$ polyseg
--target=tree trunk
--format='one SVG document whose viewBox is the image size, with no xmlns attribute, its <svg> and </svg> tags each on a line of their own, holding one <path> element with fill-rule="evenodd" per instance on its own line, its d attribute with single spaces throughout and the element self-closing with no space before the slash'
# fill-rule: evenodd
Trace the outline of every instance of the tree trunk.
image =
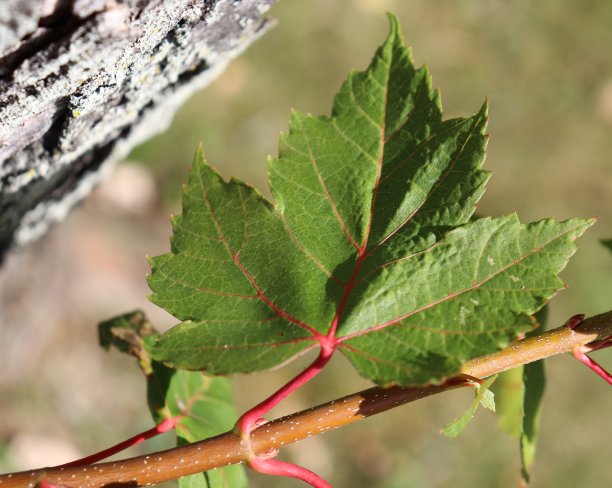
<svg viewBox="0 0 612 488">
<path fill-rule="evenodd" d="M 274 0 L 2 0 L 0 7 L 0 258 L 11 245 L 22 245 L 41 235 L 53 221 L 61 220 L 75 203 L 82 199 L 101 178 L 109 164 L 126 155 L 132 147 L 166 128 L 178 108 L 193 91 L 204 86 L 223 70 L 227 62 L 243 50 L 271 24 L 261 16 Z"/>
</svg>

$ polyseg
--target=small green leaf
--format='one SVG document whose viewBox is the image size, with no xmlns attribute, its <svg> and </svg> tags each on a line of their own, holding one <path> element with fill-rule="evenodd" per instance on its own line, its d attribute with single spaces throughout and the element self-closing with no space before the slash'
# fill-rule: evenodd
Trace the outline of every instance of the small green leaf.
<svg viewBox="0 0 612 488">
<path fill-rule="evenodd" d="M 543 361 L 537 361 L 523 366 L 524 392 L 523 422 L 520 440 L 521 466 L 521 475 L 526 482 L 530 481 L 528 469 L 533 463 L 535 458 L 537 438 L 538 438 L 543 396 L 545 388 L 545 374 Z"/>
<path fill-rule="evenodd" d="M 253 188 L 236 180 L 225 181 L 206 162 L 201 149 L 197 152 L 188 184 L 184 188 L 182 216 L 174 218 L 170 253 L 151 259 L 151 299 L 182 321 L 146 347 L 154 359 L 176 367 L 219 374 L 256 371 L 278 366 L 318 346 L 323 335 L 337 339 L 337 347 L 363 376 L 383 385 L 433 383 L 457 373 L 465 361 L 500 349 L 533 326 L 531 315 L 565 285 L 557 276 L 575 250 L 574 242 L 594 221 L 585 219 L 520 224 L 516 216 L 471 219 L 490 174 L 483 169 L 486 144 L 487 104 L 470 117 L 443 120 L 440 98 L 425 68 L 414 68 L 411 51 L 404 45 L 397 20 L 392 16 L 390 33 L 365 72 L 351 72 L 335 98 L 330 117 L 292 113 L 288 134 L 281 136 L 278 159 L 269 161 L 270 186 L 276 204 L 272 204 Z"/>
<path fill-rule="evenodd" d="M 494 412 L 496 411 L 496 405 L 494 392 L 487 388 L 483 393 L 482 397 L 480 399 L 480 403 L 482 407 Z"/>
<path fill-rule="evenodd" d="M 147 395 L 149 408 L 156 425 L 166 419 L 181 416 L 185 416 L 176 427 L 178 445 L 185 445 L 229 431 L 238 417 L 233 402 L 231 383 L 225 378 L 213 377 L 200 372 L 178 371 L 150 358 L 144 347 L 145 342 L 158 335 L 142 312 L 138 311 L 111 319 L 99 325 L 100 344 L 107 350 L 112 346 L 137 358 L 140 367 L 147 379 Z M 237 465 L 217 469 L 179 479 L 180 488 L 242 488 L 248 486 L 243 466 Z"/>
<path fill-rule="evenodd" d="M 523 409 L 523 420 L 520 441 L 521 467 L 521 475 L 526 484 L 530 480 L 528 469 L 533 464 L 535 457 L 542 407 L 542 402 L 545 390 L 546 383 L 544 361 L 540 360 L 523 366 L 523 382 L 524 386 Z M 528 333 L 527 336 L 534 336 L 541 332 L 545 327 L 548 316 L 548 306 L 544 306 L 535 316 L 537 322 L 539 327 Z"/>
<path fill-rule="evenodd" d="M 208 376 L 200 372 L 177 371 L 156 363 L 159 368 L 172 371 L 165 390 L 165 408 L 151 410 L 157 424 L 166 418 L 186 415 L 177 426 L 176 431 L 179 445 L 185 445 L 220 434 L 232 429 L 237 417 L 237 413 L 233 403 L 233 395 L 230 382 L 224 378 Z M 179 481 L 180 488 L 240 488 L 248 486 L 243 466 L 237 465 L 217 469 L 183 478 Z M 158 376 L 156 371 L 155 378 L 162 378 L 162 384 L 169 375 L 164 372 Z M 149 384 L 155 383 L 154 390 L 159 383 L 150 379 Z"/>
<path fill-rule="evenodd" d="M 498 415 L 498 424 L 500 428 L 518 440 L 521 436 L 523 425 L 523 411 L 524 391 L 523 368 L 524 367 L 520 366 L 499 374 L 494 389 L 496 400 L 496 412 Z"/>
<path fill-rule="evenodd" d="M 500 375 L 500 379 L 496 383 L 496 391 L 500 426 L 519 440 L 521 467 L 521 476 L 525 483 L 529 483 L 529 476 L 528 469 L 534 462 L 545 384 L 545 373 L 543 361 L 537 361 L 523 366 L 517 367 Z M 548 315 L 547 305 L 534 316 L 538 326 L 528 333 L 527 336 L 534 336 L 542 332 Z"/>
<path fill-rule="evenodd" d="M 600 242 L 606 247 L 610 250 L 612 251 L 612 239 L 602 239 Z"/>
<path fill-rule="evenodd" d="M 495 403 L 493 399 L 493 394 L 489 389 L 497 377 L 496 375 L 486 379 L 482 384 L 476 384 L 475 387 L 476 393 L 474 401 L 463 415 L 446 426 L 442 431 L 443 434 L 449 437 L 457 437 L 465 428 L 474 416 L 480 404 L 489 409 L 495 412 Z"/>
<path fill-rule="evenodd" d="M 502 385 L 497 385 L 496 391 L 500 427 L 519 440 L 521 471 L 521 477 L 525 483 L 530 483 L 529 468 L 534 463 L 541 414 L 543 394 L 545 389 L 544 361 L 538 361 L 524 366 L 515 368 L 502 374 Z"/>
</svg>

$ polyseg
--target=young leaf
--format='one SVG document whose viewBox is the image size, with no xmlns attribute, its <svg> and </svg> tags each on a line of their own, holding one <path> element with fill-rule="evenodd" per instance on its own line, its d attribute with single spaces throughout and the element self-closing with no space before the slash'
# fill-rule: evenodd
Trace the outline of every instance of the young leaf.
<svg viewBox="0 0 612 488">
<path fill-rule="evenodd" d="M 487 389 L 483 393 L 479 401 L 482 407 L 494 412 L 496 411 L 495 397 L 493 391 Z"/>
<path fill-rule="evenodd" d="M 486 379 L 481 385 L 475 385 L 476 392 L 475 399 L 463 415 L 445 427 L 442 431 L 443 434 L 449 437 L 457 437 L 463 431 L 475 414 L 480 403 L 484 407 L 489 409 L 495 411 L 493 396 L 493 392 L 489 389 L 498 376 L 496 375 Z"/>
<path fill-rule="evenodd" d="M 329 341 L 344 353 L 362 375 L 381 384 L 414 384 L 438 381 L 455 373 L 465 360 L 496 350 L 533 326 L 530 316 L 564 285 L 557 275 L 575 250 L 573 242 L 593 221 L 578 219 L 562 222 L 547 220 L 522 226 L 515 215 L 470 220 L 489 175 L 482 167 L 486 143 L 487 105 L 470 117 L 443 121 L 440 100 L 425 68 L 414 69 L 410 51 L 404 46 L 396 19 L 391 16 L 391 32 L 365 72 L 351 73 L 335 99 L 331 116 L 314 116 L 293 112 L 288 135 L 281 136 L 279 158 L 269 163 L 270 183 L 276 204 L 272 205 L 254 189 L 234 179 L 226 183 L 206 163 L 201 150 L 197 151 L 188 185 L 184 190 L 182 215 L 173 220 L 172 250 L 169 254 L 152 259 L 151 299 L 182 321 L 148 348 L 155 359 L 181 368 L 201 369 L 220 374 L 252 371 L 273 367 Z"/>
<path fill-rule="evenodd" d="M 231 429 L 237 417 L 236 409 L 233 404 L 233 394 L 230 381 L 224 378 L 212 377 L 199 372 L 178 371 L 151 359 L 143 348 L 143 342 L 154 338 L 157 334 L 142 312 L 138 311 L 111 319 L 99 325 L 100 344 L 107 350 L 112 346 L 137 358 L 140 366 L 147 379 L 147 395 L 149 407 L 155 423 L 159 424 L 166 419 L 183 417 L 176 426 L 178 445 L 184 445 L 217 435 Z M 179 479 L 179 488 L 242 488 L 247 486 L 246 474 L 242 465 L 233 465 Z"/>
<path fill-rule="evenodd" d="M 137 358 L 139 362 L 139 366 L 145 375 L 151 374 L 152 370 L 152 363 L 149 355 L 145 352 L 142 344 L 145 339 L 152 336 L 159 335 L 147 320 L 143 312 L 139 311 L 135 311 L 115 317 L 103 322 L 98 325 L 98 333 L 100 345 L 107 351 L 113 346 L 121 352 L 131 355 Z"/>
</svg>

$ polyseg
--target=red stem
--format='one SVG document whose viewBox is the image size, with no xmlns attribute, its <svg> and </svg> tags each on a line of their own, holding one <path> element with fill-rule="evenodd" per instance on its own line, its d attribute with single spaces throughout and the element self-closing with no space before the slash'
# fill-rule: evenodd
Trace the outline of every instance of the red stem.
<svg viewBox="0 0 612 488">
<path fill-rule="evenodd" d="M 593 359 L 588 356 L 582 349 L 582 347 L 576 347 L 573 352 L 574 357 L 584 364 L 599 376 L 605 380 L 608 384 L 612 385 L 612 375 L 604 368 L 600 365 Z"/>
<path fill-rule="evenodd" d="M 291 380 L 269 397 L 242 415 L 235 424 L 234 430 L 242 439 L 248 443 L 249 448 L 248 463 L 249 467 L 260 473 L 279 476 L 288 476 L 302 480 L 317 488 L 331 488 L 331 485 L 314 473 L 300 466 L 271 459 L 260 458 L 253 450 L 250 443 L 250 435 L 253 430 L 261 425 L 262 418 L 266 414 L 286 397 L 309 381 L 323 369 L 332 357 L 335 350 L 335 345 L 328 346 L 328 344 L 322 343 L 320 352 L 316 360 L 301 373 Z"/>
<path fill-rule="evenodd" d="M 334 347 L 322 347 L 319 355 L 316 360 L 303 371 L 266 399 L 242 415 L 235 424 L 235 430 L 243 439 L 247 439 L 254 428 L 258 420 L 262 418 L 266 414 L 286 397 L 309 381 L 321 371 L 330 360 L 335 349 Z"/>
<path fill-rule="evenodd" d="M 178 417 L 172 417 L 164 420 L 153 428 L 138 434 L 115 445 L 102 451 L 80 459 L 58 466 L 58 468 L 63 468 L 89 465 L 100 461 L 151 438 L 174 429 L 177 424 L 185 417 L 183 415 Z"/>
<path fill-rule="evenodd" d="M 311 471 L 300 466 L 272 459 L 266 460 L 255 458 L 249 462 L 250 467 L 259 472 L 264 474 L 288 477 L 292 477 L 304 481 L 312 486 L 316 488 L 332 488 L 332 485 Z"/>
<path fill-rule="evenodd" d="M 58 488 L 58 485 L 55 484 L 43 479 L 44 480 L 39 481 L 37 487 L 38 488 Z"/>
</svg>

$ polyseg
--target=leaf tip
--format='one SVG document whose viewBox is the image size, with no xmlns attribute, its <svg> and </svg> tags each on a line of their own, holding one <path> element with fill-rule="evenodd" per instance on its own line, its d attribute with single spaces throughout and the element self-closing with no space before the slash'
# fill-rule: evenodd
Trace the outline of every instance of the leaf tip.
<svg viewBox="0 0 612 488">
<path fill-rule="evenodd" d="M 195 157 L 195 161 L 193 162 L 200 160 L 204 160 L 205 158 L 203 142 L 199 142 L 199 143 L 196 150 Z"/>
<path fill-rule="evenodd" d="M 575 231 L 571 237 L 572 241 L 574 241 L 580 237 L 591 227 L 598 222 L 600 218 L 597 215 L 596 217 L 577 219 L 569 219 L 575 222 L 579 222 L 579 226 L 576 226 Z"/>
<path fill-rule="evenodd" d="M 294 124 L 297 124 L 302 121 L 304 117 L 305 117 L 303 113 L 294 108 L 291 108 L 290 111 L 289 132 L 291 133 L 292 127 L 293 129 Z"/>
<path fill-rule="evenodd" d="M 390 12 L 387 12 L 387 16 L 390 26 L 389 38 L 392 38 L 400 36 L 400 25 L 399 20 L 396 15 Z"/>
<path fill-rule="evenodd" d="M 489 106 L 489 97 L 485 95 L 485 99 L 478 113 L 483 115 L 484 117 L 488 118 Z"/>
<path fill-rule="evenodd" d="M 530 477 L 528 472 L 526 468 L 523 467 L 521 470 L 521 481 L 520 488 L 523 488 L 527 486 L 530 482 Z"/>
</svg>

